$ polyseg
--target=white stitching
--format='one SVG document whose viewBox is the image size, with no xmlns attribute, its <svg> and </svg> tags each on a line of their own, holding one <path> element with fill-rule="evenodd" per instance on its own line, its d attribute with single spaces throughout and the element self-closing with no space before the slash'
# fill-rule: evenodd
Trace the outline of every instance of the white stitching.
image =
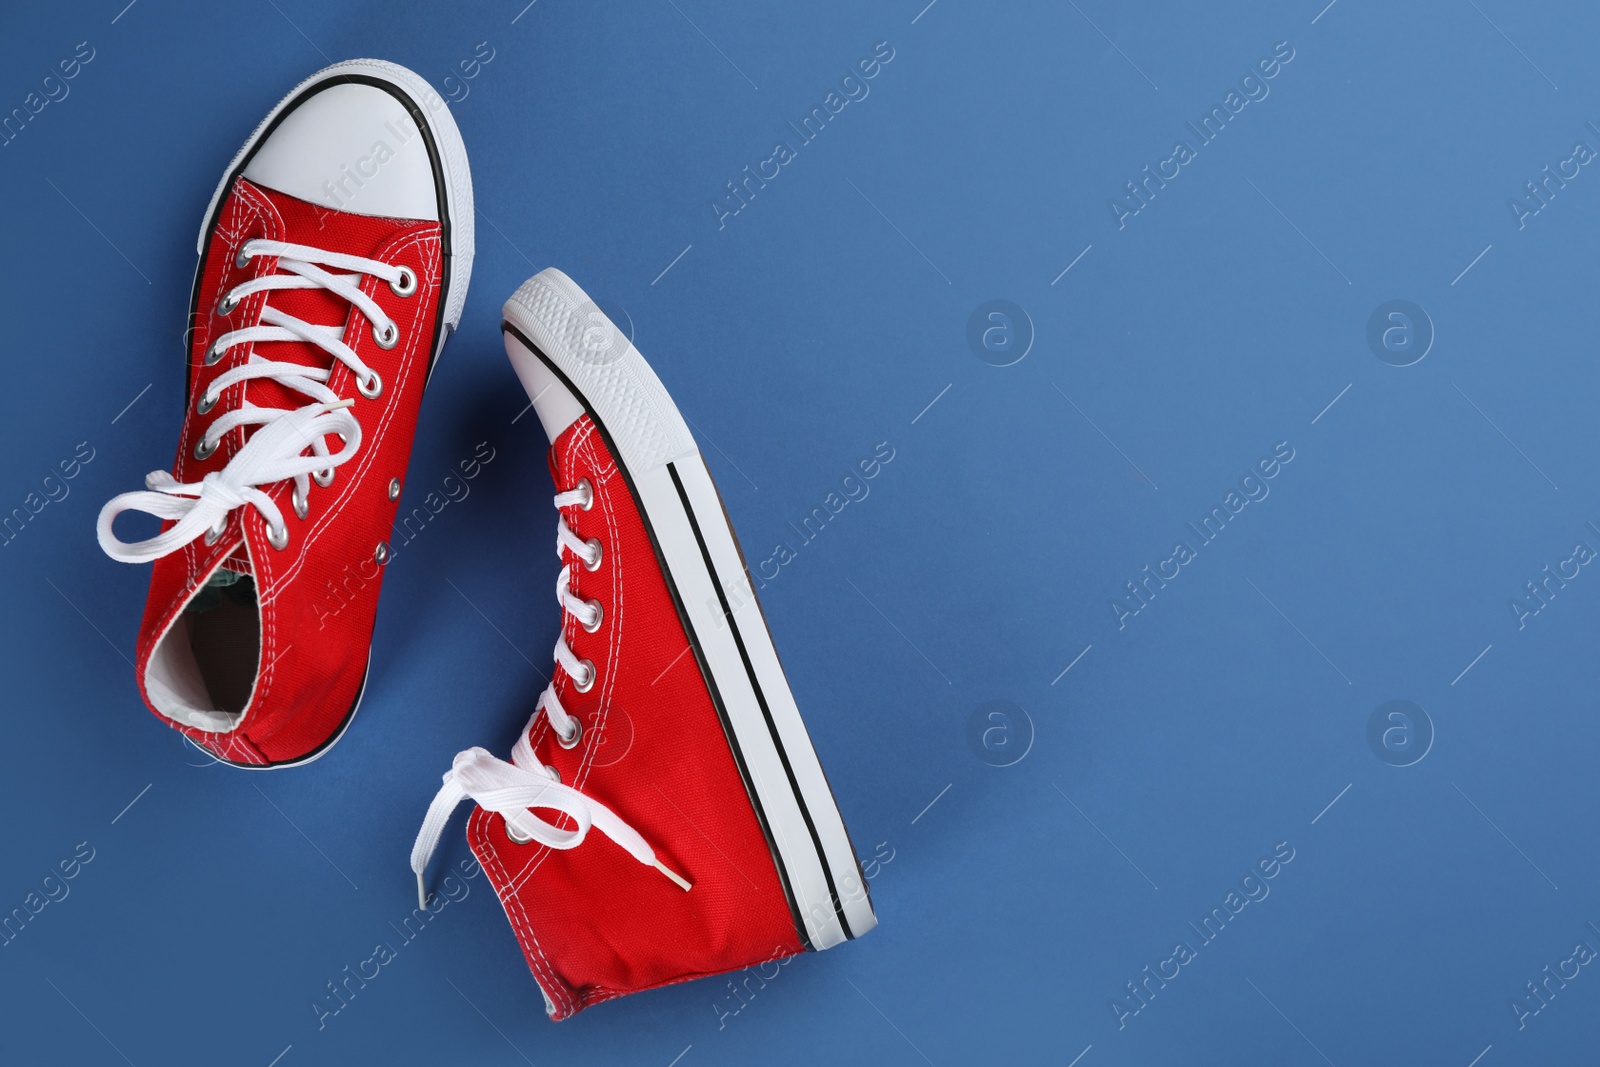
<svg viewBox="0 0 1600 1067">
<path fill-rule="evenodd" d="M 300 546 L 289 566 L 280 574 L 274 573 L 272 556 L 255 561 L 261 581 L 257 583 L 263 620 L 275 620 L 276 612 L 271 610 L 281 590 L 295 580 L 316 543 L 354 499 L 380 449 L 375 445 L 362 450 L 353 473 L 333 507 L 321 513 L 301 539 Z M 432 280 L 437 266 L 438 229 L 424 229 L 412 233 L 399 243 L 380 248 L 379 255 L 394 258 L 404 250 L 423 244 L 423 273 Z M 413 319 L 396 377 L 396 387 L 407 379 L 417 351 L 421 332 L 417 327 L 427 304 L 418 302 L 413 305 Z M 278 656 L 267 661 L 267 669 L 258 680 L 251 707 L 266 702 L 274 684 Z M 401 405 L 391 402 L 384 407 L 371 439 L 375 442 L 394 420 Z M 352 377 L 342 363 L 337 365 L 328 385 L 331 389 Z M 362 288 L 372 292 L 382 280 L 368 276 Z M 359 334 L 353 347 L 360 354 L 367 345 L 367 337 Z"/>
<path fill-rule="evenodd" d="M 520 896 L 514 892 L 497 892 L 504 910 L 518 937 L 536 977 L 544 975 L 556 994 L 565 998 L 569 1014 L 574 1014 L 584 1006 L 574 990 L 566 981 L 558 976 L 539 942 Z M 474 832 L 483 851 L 479 858 L 481 862 L 485 855 L 492 861 L 493 873 L 498 873 L 502 884 L 509 884 L 509 877 L 498 853 L 488 841 L 487 829 L 492 817 L 479 808 L 469 823 L 469 842 Z M 518 915 L 513 917 L 510 909 L 514 903 Z"/>
</svg>

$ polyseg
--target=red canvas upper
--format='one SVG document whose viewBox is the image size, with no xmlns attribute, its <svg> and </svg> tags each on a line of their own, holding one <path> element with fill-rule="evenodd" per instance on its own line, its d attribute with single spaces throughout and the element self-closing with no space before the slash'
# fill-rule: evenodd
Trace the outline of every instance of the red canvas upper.
<svg viewBox="0 0 1600 1067">
<path fill-rule="evenodd" d="M 195 403 L 220 373 L 245 363 L 258 346 L 266 359 L 335 368 L 327 386 L 350 400 L 363 432 L 356 456 L 337 468 L 332 486 L 311 486 L 304 520 L 291 507 L 291 481 L 261 487 L 281 508 L 290 535 L 286 549 L 274 549 L 267 540 L 267 523 L 252 506 L 233 509 L 222 537 L 208 547 L 202 538 L 156 561 L 138 642 L 137 676 L 148 704 L 147 667 L 157 641 L 211 574 L 223 564 L 253 572 L 260 602 L 261 645 L 256 687 L 236 729 L 221 734 L 179 724 L 187 735 L 225 760 L 260 765 L 302 758 L 331 738 L 345 720 L 363 684 L 382 571 L 374 552 L 389 536 L 397 505 L 388 492 L 391 479 L 404 477 L 430 358 L 436 349 L 442 230 L 435 221 L 378 218 L 328 210 L 256 185 L 240 177 L 224 198 L 204 259 L 191 319 L 186 415 L 172 472 L 179 482 L 196 482 L 225 466 L 255 427 L 231 430 L 211 457 L 197 461 L 193 451 L 209 424 L 245 397 L 258 406 L 293 409 L 311 401 L 267 378 L 232 385 L 209 414 L 197 414 Z M 419 279 L 416 293 L 401 298 L 381 279 L 363 275 L 361 286 L 400 327 L 399 343 L 388 351 L 377 345 L 366 317 L 325 289 L 274 291 L 251 294 L 225 316 L 218 299 L 243 281 L 275 272 L 276 258 L 257 256 L 238 267 L 235 255 L 254 237 L 300 244 L 411 267 Z M 214 366 L 205 366 L 205 352 L 219 335 L 256 324 L 267 303 L 313 324 L 348 321 L 343 340 L 383 379 L 383 392 L 373 400 L 361 395 L 349 369 L 312 344 L 279 341 L 234 346 Z"/>
<path fill-rule="evenodd" d="M 468 824 L 468 840 L 497 891 L 530 967 L 559 1021 L 597 1002 L 628 993 L 748 966 L 803 951 L 770 850 L 629 487 L 590 419 L 585 415 L 560 435 L 550 450 L 550 466 L 558 491 L 570 490 L 586 477 L 594 488 L 594 506 L 563 508 L 564 519 L 578 537 L 602 542 L 601 565 L 592 573 L 571 553 L 572 595 L 601 602 L 603 621 L 591 635 L 568 613 L 564 635 L 575 655 L 594 662 L 599 677 L 588 693 L 578 693 L 566 672 L 556 672 L 557 697 L 582 724 L 583 734 L 572 750 L 561 748 L 546 716 L 536 716 L 529 740 L 539 760 L 558 771 L 562 781 L 613 809 L 649 842 L 663 862 L 694 884 L 687 893 L 598 832 L 568 851 L 512 841 L 500 815 L 477 809 Z"/>
</svg>

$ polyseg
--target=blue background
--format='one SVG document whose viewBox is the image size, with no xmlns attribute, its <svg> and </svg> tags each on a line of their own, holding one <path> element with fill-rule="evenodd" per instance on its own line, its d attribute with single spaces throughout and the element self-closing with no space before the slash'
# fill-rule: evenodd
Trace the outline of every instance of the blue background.
<svg viewBox="0 0 1600 1067">
<path fill-rule="evenodd" d="M 0 551 L 6 734 L 0 746 L 0 912 L 17 907 L 83 841 L 95 857 L 0 954 L 0 1061 L 73 1064 L 604 1063 L 1453 1064 L 1570 1063 L 1600 1039 L 1600 976 L 1586 966 L 1521 1026 L 1510 1000 L 1600 934 L 1595 781 L 1599 578 L 1586 566 L 1522 623 L 1508 603 L 1600 526 L 1593 264 L 1600 181 L 1586 166 L 1520 227 L 1508 202 L 1600 121 L 1593 6 L 1492 0 L 1170 3 L 714 3 L 203 3 L 14 4 L 0 14 L 0 114 L 18 106 L 85 39 L 96 56 L 0 153 L 0 301 L 7 332 L 0 512 L 19 506 L 82 441 L 95 458 Z M 532 708 L 555 636 L 553 522 L 542 437 L 500 349 L 498 307 L 520 280 L 555 264 L 622 316 L 693 424 L 751 559 L 788 539 L 798 551 L 762 593 L 768 619 L 871 880 L 882 926 L 856 944 L 794 961 L 741 1008 L 719 979 L 638 995 L 550 1025 L 501 911 L 481 877 L 322 1029 L 311 1004 L 412 910 L 411 837 L 452 753 L 477 743 L 503 753 Z M 315 68 L 356 55 L 401 61 L 453 96 L 476 181 L 478 258 L 465 316 L 429 389 L 403 504 L 412 507 L 487 440 L 496 457 L 389 567 L 364 710 L 338 748 L 308 768 L 259 776 L 210 765 L 141 707 L 129 663 L 149 575 L 99 553 L 92 527 L 100 503 L 169 461 L 183 410 L 181 341 L 200 216 L 225 165 L 272 102 Z M 827 129 L 722 229 L 710 204 L 883 40 L 895 56 Z M 1283 40 L 1295 53 L 1254 102 L 1121 229 L 1109 204 Z M 1436 337 L 1420 363 L 1391 366 L 1366 341 L 1369 316 L 1394 298 L 1419 304 Z M 789 530 L 884 440 L 895 460 L 809 545 Z M 1282 441 L 1295 455 L 1210 545 L 1187 531 Z M 1210 945 L 1190 930 L 1282 841 L 1295 855 Z M 995 368 L 967 343 L 968 317 L 993 298 L 1024 309 L 994 338 L 1033 341 L 1022 361 Z M 1197 554 L 1135 617 L 1110 603 L 1184 539 Z M 1142 1006 L 1125 989 L 1183 939 L 1198 955 Z M 1425 710 L 1374 746 L 1368 720 L 1397 698 Z M 468 855 L 456 821 L 441 855 L 451 865 Z M 461 81 L 479 41 L 495 58 Z"/>
</svg>

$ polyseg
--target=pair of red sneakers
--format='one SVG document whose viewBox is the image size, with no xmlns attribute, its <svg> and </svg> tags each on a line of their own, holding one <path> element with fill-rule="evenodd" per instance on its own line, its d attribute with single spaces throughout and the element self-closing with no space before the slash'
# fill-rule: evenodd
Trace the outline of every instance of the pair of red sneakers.
<svg viewBox="0 0 1600 1067">
<path fill-rule="evenodd" d="M 507 762 L 478 747 L 457 755 L 428 811 L 411 858 L 421 897 L 427 864 L 454 807 L 474 799 L 468 840 L 499 895 L 553 1019 L 629 992 L 744 967 L 859 936 L 877 922 L 854 852 L 755 600 L 729 593 L 749 588 L 743 557 L 684 418 L 634 346 L 566 275 L 549 268 L 520 286 L 503 307 L 505 348 L 551 442 L 562 623 L 552 680 Z M 99 543 L 115 559 L 156 564 L 138 641 L 137 680 L 151 710 L 222 761 L 245 768 L 293 767 L 321 756 L 347 729 L 365 689 L 376 603 L 423 392 L 446 338 L 459 322 L 473 261 L 473 200 L 465 146 L 444 102 L 418 75 L 387 62 L 357 60 L 329 67 L 300 84 L 270 112 L 228 168 L 204 219 L 190 318 L 186 413 L 174 468 L 109 501 L 99 516 Z M 119 540 L 112 522 L 130 509 L 162 519 L 160 531 L 142 542 Z M 622 754 L 597 739 L 630 737 Z"/>
</svg>

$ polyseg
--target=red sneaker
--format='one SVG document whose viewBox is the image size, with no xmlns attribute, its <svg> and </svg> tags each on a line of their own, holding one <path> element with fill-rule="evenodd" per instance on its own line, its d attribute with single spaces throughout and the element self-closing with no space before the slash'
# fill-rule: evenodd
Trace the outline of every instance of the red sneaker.
<svg viewBox="0 0 1600 1067">
<path fill-rule="evenodd" d="M 355 60 L 326 68 L 294 88 L 257 128 L 223 176 L 203 223 L 190 316 L 187 412 L 172 473 L 150 473 L 146 490 L 121 494 L 106 504 L 98 519 L 99 544 L 118 561 L 156 563 L 138 640 L 136 673 L 144 699 L 155 713 L 224 761 L 253 768 L 304 763 L 326 751 L 348 725 L 363 691 L 381 574 L 424 387 L 444 340 L 460 319 L 473 259 L 473 201 L 464 145 L 443 100 L 418 75 L 385 61 Z M 122 542 L 111 529 L 116 516 L 132 509 L 163 519 L 160 533 L 144 541 Z"/>
<path fill-rule="evenodd" d="M 430 808 L 411 856 L 418 884 L 453 808 L 469 797 L 480 805 L 468 823 L 468 840 L 498 893 L 554 1020 L 620 995 L 830 947 L 872 929 L 876 920 L 855 853 L 785 678 L 716 489 L 679 412 L 642 356 L 569 278 L 551 268 L 524 284 L 504 306 L 506 348 L 550 439 L 562 570 L 556 586 L 564 617 L 553 680 L 507 763 L 476 747 L 457 756 Z M 531 813 L 535 808 L 559 812 L 550 822 Z M 610 839 L 585 843 L 591 827 Z"/>
</svg>

